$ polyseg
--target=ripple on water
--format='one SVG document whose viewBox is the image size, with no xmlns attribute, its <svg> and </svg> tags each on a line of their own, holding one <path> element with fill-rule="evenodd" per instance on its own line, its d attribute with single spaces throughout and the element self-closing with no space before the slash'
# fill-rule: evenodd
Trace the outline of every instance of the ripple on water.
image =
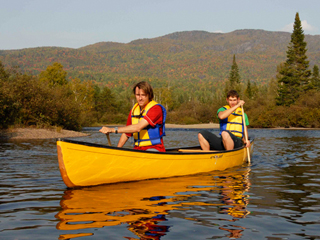
<svg viewBox="0 0 320 240">
<path fill-rule="evenodd" d="M 319 239 L 320 189 L 319 167 L 320 163 L 320 130 L 308 131 L 249 129 L 256 137 L 251 166 L 223 171 L 186 177 L 117 184 L 79 189 L 67 189 L 62 181 L 57 164 L 55 140 L 0 143 L 0 189 L 1 199 L 0 212 L 1 222 L 0 239 L 59 239 L 85 238 L 96 239 L 121 239 L 125 238 L 142 239 L 152 235 L 162 239 L 237 239 Z M 196 131 L 167 130 L 166 146 L 189 146 L 198 145 Z M 91 136 L 77 139 L 78 140 L 107 144 L 105 136 L 98 133 L 96 128 L 89 128 Z M 118 141 L 120 135 L 111 135 L 113 145 Z M 127 142 L 127 148 L 133 143 Z"/>
</svg>

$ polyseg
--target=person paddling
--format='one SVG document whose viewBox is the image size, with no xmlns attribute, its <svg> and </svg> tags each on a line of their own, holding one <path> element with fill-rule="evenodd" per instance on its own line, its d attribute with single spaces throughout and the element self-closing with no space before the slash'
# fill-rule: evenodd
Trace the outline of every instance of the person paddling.
<svg viewBox="0 0 320 240">
<path fill-rule="evenodd" d="M 165 152 L 165 148 L 163 142 L 163 136 L 165 136 L 165 131 L 166 109 L 160 104 L 154 101 L 153 98 L 154 97 L 153 90 L 150 84 L 143 81 L 136 84 L 133 88 L 133 92 L 135 95 L 137 103 L 133 107 L 130 112 L 128 117 L 126 126 L 122 127 L 109 128 L 104 126 L 99 131 L 104 134 L 115 133 L 122 133 L 119 141 L 117 146 L 122 147 L 127 141 L 129 137 L 134 136 L 134 149 L 140 150 L 155 151 Z"/>
<path fill-rule="evenodd" d="M 243 124 L 242 106 L 246 103 L 242 100 L 240 100 L 239 94 L 234 90 L 230 90 L 227 94 L 227 103 L 229 104 L 217 110 L 217 116 L 219 120 L 220 126 L 220 137 L 206 130 L 203 130 L 198 133 L 198 139 L 202 150 L 230 150 L 244 146 L 246 147 L 250 147 L 250 141 L 245 139 L 245 133 L 248 137 L 247 127 L 246 129 Z M 247 116 L 248 115 L 244 114 L 245 118 L 245 122 L 246 126 L 250 124 Z"/>
</svg>

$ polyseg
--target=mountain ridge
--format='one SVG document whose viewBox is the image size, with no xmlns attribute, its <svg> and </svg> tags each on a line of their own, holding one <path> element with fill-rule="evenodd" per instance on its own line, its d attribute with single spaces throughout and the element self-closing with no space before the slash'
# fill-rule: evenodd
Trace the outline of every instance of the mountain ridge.
<svg viewBox="0 0 320 240">
<path fill-rule="evenodd" d="M 170 33 L 160 37 L 139 39 L 127 43 L 107 42 L 99 42 L 79 48 L 49 47 L 42 47 L 13 50 L 0 50 L 0 59 L 6 67 L 11 66 L 18 66 L 24 72 L 30 72 L 37 75 L 55 62 L 60 62 L 72 79 L 76 77 L 82 80 L 93 80 L 102 84 L 114 81 L 136 77 L 147 79 L 159 79 L 181 83 L 187 81 L 200 81 L 220 83 L 228 78 L 233 56 L 235 54 L 241 77 L 243 82 L 249 80 L 258 84 L 265 84 L 276 75 L 276 67 L 286 59 L 286 51 L 290 41 L 291 33 L 249 29 L 242 29 L 227 33 L 212 33 L 205 31 L 186 31 Z M 307 54 L 311 69 L 314 64 L 320 66 L 320 35 L 304 35 L 307 43 Z"/>
</svg>

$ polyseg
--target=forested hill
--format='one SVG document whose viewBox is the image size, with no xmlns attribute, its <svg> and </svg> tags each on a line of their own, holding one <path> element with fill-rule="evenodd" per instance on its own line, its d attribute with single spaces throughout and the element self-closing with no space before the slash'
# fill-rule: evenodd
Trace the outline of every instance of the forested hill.
<svg viewBox="0 0 320 240">
<path fill-rule="evenodd" d="M 43 47 L 15 50 L 0 50 L 0 60 L 7 67 L 18 66 L 24 71 L 36 74 L 44 70 L 55 61 L 62 64 L 70 77 L 82 80 L 93 80 L 98 83 L 107 83 L 111 87 L 131 79 L 149 79 L 157 85 L 165 82 L 175 84 L 209 84 L 211 88 L 215 88 L 228 78 L 234 53 L 238 65 L 241 78 L 245 82 L 249 80 L 258 84 L 265 83 L 275 76 L 277 65 L 285 60 L 287 48 L 290 41 L 291 33 L 266 31 L 262 30 L 239 30 L 229 33 L 212 33 L 201 31 L 178 32 L 151 39 L 139 39 L 126 44 L 111 42 L 102 42 L 86 46 L 78 49 L 55 47 Z M 308 50 L 307 54 L 311 69 L 314 64 L 320 66 L 320 35 L 313 36 L 305 35 Z"/>
</svg>

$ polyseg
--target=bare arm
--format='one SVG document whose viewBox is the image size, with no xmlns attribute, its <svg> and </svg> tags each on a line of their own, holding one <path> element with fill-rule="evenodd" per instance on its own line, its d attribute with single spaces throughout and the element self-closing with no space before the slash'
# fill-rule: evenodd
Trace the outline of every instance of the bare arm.
<svg viewBox="0 0 320 240">
<path fill-rule="evenodd" d="M 230 114 L 232 114 L 238 107 L 242 106 L 245 102 L 242 100 L 240 100 L 238 104 L 224 111 L 219 112 L 218 117 L 221 120 L 228 118 Z"/>
<path fill-rule="evenodd" d="M 122 133 L 117 146 L 119 147 L 123 147 L 123 145 L 127 142 L 128 138 L 128 136 L 124 133 L 134 133 L 139 132 L 143 129 L 149 125 L 149 123 L 144 119 L 142 119 L 138 124 L 130 125 L 118 128 L 118 133 Z M 105 134 L 114 133 L 115 133 L 115 128 L 103 127 L 98 131 Z"/>
<path fill-rule="evenodd" d="M 124 133 L 123 133 L 120 138 L 118 143 L 117 147 L 123 147 L 124 145 L 127 141 L 129 137 Z"/>
<path fill-rule="evenodd" d="M 119 127 L 118 129 L 118 133 L 134 133 L 139 132 L 143 129 L 149 125 L 149 123 L 144 119 L 142 119 L 138 124 L 128 125 L 129 126 Z M 111 133 L 115 133 L 115 128 L 111 128 L 103 126 L 99 131 L 102 133 L 106 134 Z"/>
</svg>

